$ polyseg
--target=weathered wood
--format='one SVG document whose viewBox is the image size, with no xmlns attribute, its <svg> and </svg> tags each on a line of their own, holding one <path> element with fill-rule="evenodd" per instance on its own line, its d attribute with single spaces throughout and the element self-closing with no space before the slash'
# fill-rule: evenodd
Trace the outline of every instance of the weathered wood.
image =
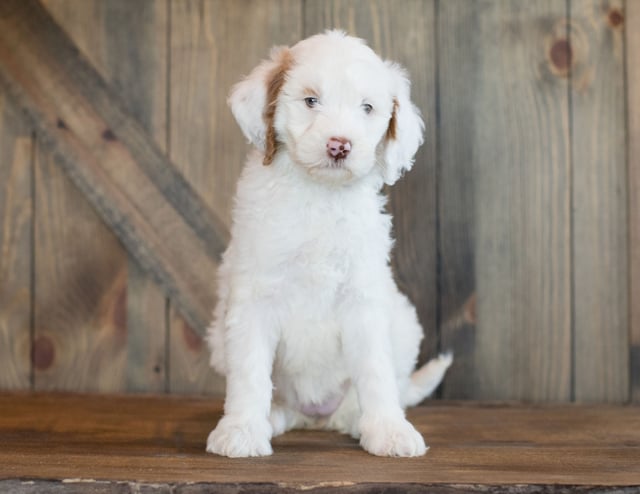
<svg viewBox="0 0 640 494">
<path fill-rule="evenodd" d="M 482 65 L 482 46 L 478 43 L 480 11 L 478 7 L 470 8 L 470 2 L 455 0 L 438 3 L 438 86 L 439 104 L 438 149 L 439 153 L 437 181 L 438 195 L 439 295 L 442 346 L 454 350 L 454 363 L 447 373 L 443 388 L 444 396 L 448 398 L 472 398 L 478 396 L 477 379 L 481 376 L 475 369 L 476 313 L 475 247 L 476 219 L 476 181 L 474 175 L 474 148 L 472 144 L 476 130 L 471 113 L 476 104 L 478 81 L 488 68 Z"/>
<path fill-rule="evenodd" d="M 427 122 L 427 139 L 413 171 L 390 190 L 398 240 L 395 265 L 402 286 L 417 304 L 427 333 L 423 356 L 436 350 L 438 319 L 444 348 L 453 347 L 457 360 L 447 377 L 443 394 L 449 397 L 497 397 L 568 400 L 573 379 L 576 399 L 621 401 L 627 392 L 640 401 L 640 177 L 639 118 L 640 16 L 636 1 L 597 2 L 592 0 L 520 2 L 493 0 L 432 2 L 412 0 L 399 7 L 392 2 L 236 1 L 103 1 L 49 0 L 44 1 L 83 55 L 79 55 L 33 0 L 0 2 L 0 69 L 3 101 L 13 100 L 29 110 L 43 142 L 49 141 L 66 169 L 79 171 L 75 182 L 95 192 L 93 203 L 135 251 L 141 237 L 149 249 L 137 255 L 158 272 L 167 261 L 174 269 L 161 275 L 172 284 L 175 276 L 201 297 L 182 299 L 200 306 L 201 323 L 186 323 L 137 265 L 126 260 L 124 250 L 74 188 L 53 166 L 51 154 L 41 147 L 37 150 L 36 242 L 24 240 L 31 230 L 24 206 L 28 165 L 30 130 L 15 117 L 1 117 L 0 140 L 20 128 L 19 142 L 0 145 L 0 386 L 28 386 L 30 339 L 23 309 L 26 291 L 13 289 L 29 277 L 31 244 L 40 268 L 35 355 L 39 387 L 80 387 L 86 389 L 171 389 L 178 392 L 221 392 L 223 383 L 211 374 L 201 336 L 213 300 L 215 257 L 202 232 L 225 230 L 235 182 L 247 149 L 224 101 L 231 85 L 263 58 L 272 44 L 286 44 L 333 25 L 366 37 L 378 51 L 409 66 L 415 96 Z M 624 171 L 623 74 L 627 70 L 628 182 Z M 193 207 L 219 216 L 201 228 Z M 180 171 L 184 177 L 175 181 L 152 170 L 153 166 Z M 192 198 L 198 205 L 166 204 L 173 197 Z M 438 76 L 439 106 L 435 109 L 433 73 Z M 128 216 L 113 217 L 122 203 L 130 205 Z M 168 210 L 138 211 L 156 201 Z M 161 154 L 170 151 L 174 169 Z M 566 24 L 565 5 L 575 22 Z M 55 338 L 50 325 L 62 328 Z M 174 283 L 169 289 L 187 293 Z M 166 191 L 175 182 L 177 194 Z M 93 385 L 90 376 L 103 376 Z"/>
<path fill-rule="evenodd" d="M 294 431 L 274 439 L 274 456 L 260 459 L 231 459 L 205 454 L 206 435 L 222 412 L 222 402 L 183 398 L 138 398 L 61 395 L 0 395 L 0 479 L 85 479 L 140 482 L 179 485 L 182 490 L 190 483 L 238 484 L 237 489 L 250 488 L 252 484 L 265 484 L 299 490 L 335 486 L 354 489 L 365 484 L 382 484 L 390 489 L 398 485 L 464 484 L 493 486 L 523 485 L 640 486 L 640 415 L 637 408 L 602 406 L 572 406 L 532 407 L 446 403 L 411 409 L 408 416 L 425 437 L 431 448 L 425 457 L 409 459 L 378 458 L 365 453 L 354 440 L 336 433 L 319 431 Z"/>
<path fill-rule="evenodd" d="M 176 301 L 193 327 L 202 330 L 206 325 L 214 299 L 211 281 L 216 264 L 215 260 L 224 246 L 227 234 L 223 225 L 202 201 L 136 121 L 123 110 L 124 106 L 85 60 L 36 0 L 10 0 L 0 3 L 0 78 L 13 96 L 26 108 L 38 130 L 53 148 L 58 161 L 88 197 L 131 252 Z"/>
<path fill-rule="evenodd" d="M 626 135 L 624 80 L 624 24 L 617 21 L 617 16 L 623 16 L 623 0 L 572 0 L 570 29 L 572 104 L 571 108 L 573 245 L 574 293 L 575 399 L 579 401 L 610 402 L 626 402 L 629 397 L 629 366 L 628 243 Z"/>
<path fill-rule="evenodd" d="M 32 247 L 32 224 L 33 216 L 32 191 L 34 142 L 30 131 L 16 107 L 7 98 L 6 93 L 0 91 L 0 367 L 0 389 L 25 389 L 30 387 L 31 365 L 30 361 L 32 314 L 32 276 L 33 270 Z"/>
<path fill-rule="evenodd" d="M 168 315 L 170 349 L 169 356 L 170 377 L 167 388 L 174 394 L 192 394 L 223 395 L 225 391 L 225 381 L 224 377 L 215 372 L 210 364 L 210 352 L 205 338 L 193 329 L 172 306 Z"/>
<path fill-rule="evenodd" d="M 430 0 L 415 0 L 402 2 L 402 8 L 393 2 L 379 1 L 346 1 L 337 0 L 329 2 L 305 2 L 305 37 L 330 28 L 340 28 L 352 35 L 362 37 L 381 56 L 401 63 L 409 72 L 412 84 L 412 99 L 421 110 L 425 123 L 425 143 L 418 152 L 413 169 L 401 180 L 389 189 L 389 209 L 394 217 L 394 234 L 397 239 L 393 256 L 393 264 L 398 284 L 414 303 L 425 332 L 420 358 L 421 362 L 437 353 L 439 346 L 437 322 L 436 183 L 436 144 L 435 79 L 436 70 L 434 1 Z"/>
<path fill-rule="evenodd" d="M 44 4 L 58 23 L 66 30 L 72 40 L 111 86 L 116 88 L 129 112 L 155 140 L 161 149 L 166 150 L 168 134 L 167 109 L 167 64 L 168 2 L 148 1 L 136 2 L 134 9 L 128 1 L 103 2 L 94 0 L 79 3 L 74 0 L 47 0 Z M 127 352 L 124 387 L 132 391 L 164 391 L 167 387 L 167 299 L 152 279 L 130 255 L 127 270 L 126 310 Z"/>
<path fill-rule="evenodd" d="M 168 2 L 152 0 L 136 1 L 135 6 L 126 0 L 115 0 L 107 2 L 92 0 L 96 7 L 102 10 L 102 15 L 93 20 L 97 32 L 103 33 L 98 38 L 104 40 L 102 50 L 98 46 L 92 53 L 101 51 L 106 62 L 105 70 L 102 74 L 111 86 L 116 88 L 128 111 L 154 139 L 159 148 L 166 153 L 168 142 L 167 102 L 168 98 L 167 48 L 168 24 Z M 129 256 L 127 287 L 127 346 L 126 389 L 135 391 L 160 392 L 166 390 L 168 377 L 167 372 L 167 336 L 166 297 L 150 275 L 145 272 L 133 256 Z M 66 0 L 71 9 L 77 9 L 76 0 Z"/>
<path fill-rule="evenodd" d="M 479 59 L 477 63 L 479 72 L 471 86 L 475 97 L 468 118 L 473 119 L 471 141 L 464 144 L 473 150 L 472 163 L 475 186 L 475 272 L 477 287 L 478 328 L 476 333 L 475 366 L 477 377 L 476 395 L 488 399 L 569 400 L 571 388 L 571 277 L 570 165 L 568 97 L 566 69 L 562 64 L 567 58 L 565 3 L 546 0 L 531 2 L 507 1 L 480 1 L 467 4 L 478 16 L 477 38 Z"/>
<path fill-rule="evenodd" d="M 80 210 L 91 207 L 77 195 L 81 193 L 71 186 L 64 194 L 57 186 L 49 190 L 46 182 L 41 193 L 61 194 L 55 199 L 59 203 L 70 202 L 62 217 L 43 210 L 37 211 L 45 220 L 38 222 L 40 230 L 67 228 L 64 224 L 95 223 L 90 229 L 83 229 L 88 235 L 49 236 L 57 242 L 48 246 L 48 253 L 39 256 L 39 265 L 59 262 L 60 257 L 72 252 L 84 270 L 93 272 L 93 291 L 105 290 L 103 294 L 94 293 L 100 303 L 84 295 L 88 287 L 77 283 L 67 284 L 64 291 L 58 290 L 61 280 L 44 276 L 38 286 L 39 308 L 53 304 L 52 298 L 60 297 L 57 320 L 61 327 L 52 327 L 51 321 L 46 322 L 46 331 L 57 333 L 55 341 L 68 354 L 89 354 L 90 358 L 71 359 L 72 368 L 60 368 L 55 361 L 46 370 L 44 379 L 38 379 L 38 387 L 76 389 L 159 391 L 165 390 L 165 301 L 162 293 L 132 260 L 128 261 L 122 246 L 113 240 L 113 235 L 96 214 Z M 165 134 L 164 94 L 156 95 L 152 83 L 166 91 L 166 82 L 154 70 L 154 64 L 164 68 L 164 56 L 153 57 L 155 51 L 144 48 L 150 44 L 163 52 L 166 44 L 145 42 L 156 26 L 149 11 L 153 4 L 138 2 L 136 9 L 124 9 L 124 4 L 87 1 L 80 4 L 72 0 L 44 2 L 50 13 L 106 80 L 116 87 L 132 115 L 162 141 Z M 108 289 L 114 273 L 122 272 L 124 286 L 117 291 Z M 112 306 L 118 311 L 111 316 L 99 313 L 104 304 Z M 162 22 L 156 27 L 166 37 L 166 23 Z M 63 300 L 86 301 L 84 308 Z M 48 171 L 54 177 L 63 171 L 52 168 Z M 150 107 L 152 98 L 158 108 L 154 113 Z M 119 265 L 108 264 L 118 255 Z M 118 40 L 125 41 L 131 45 L 119 46 Z M 103 281 L 97 279 L 101 272 L 107 279 Z M 114 301 L 104 301 L 108 297 L 115 297 Z M 106 262 L 109 269 L 100 268 Z M 106 357 L 96 359 L 96 353 Z M 64 315 L 65 310 L 73 313 Z"/>
<path fill-rule="evenodd" d="M 218 494 L 290 494 L 303 492 L 311 494 L 330 494 L 336 492 L 358 494 L 400 493 L 405 494 L 451 494 L 474 493 L 515 494 L 573 494 L 637 494 L 638 487 L 608 486 L 508 485 L 501 486 L 495 485 L 491 486 L 470 484 L 435 484 L 371 483 L 330 485 L 321 484 L 316 486 L 290 487 L 272 483 L 244 484 L 199 483 L 189 484 L 152 484 L 139 482 L 85 481 L 70 479 L 63 481 L 40 480 L 30 481 L 0 481 L 0 488 L 12 494 L 31 494 L 43 492 L 54 494 L 60 493 L 71 494 L 146 494 L 151 493 L 174 494 L 209 494 L 213 492 Z"/>
<path fill-rule="evenodd" d="M 90 205 L 55 163 L 50 152 L 38 142 L 35 172 L 35 251 L 34 336 L 33 349 L 34 387 L 39 390 L 57 389 L 112 392 L 123 389 L 126 349 L 126 317 L 124 313 L 126 297 L 126 254 L 115 236 L 103 223 Z"/>
<path fill-rule="evenodd" d="M 168 391 L 169 373 L 168 356 L 170 351 L 168 347 L 169 336 L 168 331 L 168 301 L 148 273 L 144 272 L 137 262 L 130 256 L 128 267 L 127 302 L 127 346 L 126 387 L 127 391 L 144 392 L 161 392 Z"/>
<path fill-rule="evenodd" d="M 244 164 L 248 146 L 227 105 L 227 100 L 231 87 L 245 76 L 262 60 L 268 57 L 272 45 L 289 45 L 301 39 L 301 6 L 299 0 L 277 0 L 266 2 L 259 0 L 187 0 L 171 3 L 170 68 L 171 99 L 170 114 L 170 155 L 176 166 L 208 205 L 219 214 L 225 224 L 230 224 L 230 214 L 236 181 Z"/>
<path fill-rule="evenodd" d="M 113 234 L 93 210 L 80 191 L 73 185 L 60 168 L 54 165 L 52 154 L 39 139 L 36 158 L 35 190 L 35 255 L 34 360 L 34 384 L 37 389 L 55 389 L 117 391 L 123 388 L 126 342 L 126 321 L 124 317 L 126 286 L 126 253 Z M 92 1 L 73 6 L 63 2 L 53 2 L 51 7 L 61 24 L 65 24 L 86 54 L 93 44 L 102 41 L 96 28 L 99 15 Z M 104 67 L 104 59 L 96 58 L 96 63 Z"/>
<path fill-rule="evenodd" d="M 259 0 L 217 0 L 204 2 L 189 0 L 171 3 L 170 68 L 171 91 L 170 122 L 170 156 L 180 171 L 209 206 L 219 213 L 225 223 L 229 223 L 235 184 L 245 160 L 248 147 L 225 101 L 232 86 L 268 56 L 271 46 L 284 44 L 289 45 L 300 39 L 302 34 L 301 3 L 297 0 L 281 0 L 266 2 Z M 208 348 L 195 327 L 172 310 L 170 320 L 170 390 L 179 393 L 220 393 L 224 391 L 224 380 L 210 368 Z M 216 279 L 211 276 L 209 282 L 213 287 Z"/>
<path fill-rule="evenodd" d="M 628 145 L 628 181 L 630 242 L 629 246 L 630 274 L 630 291 L 629 295 L 630 311 L 630 371 L 631 397 L 633 401 L 640 402 L 640 111 L 636 110 L 640 107 L 640 28 L 640 2 L 626 1 L 626 13 L 619 20 L 624 23 L 626 36 L 626 66 Z"/>
<path fill-rule="evenodd" d="M 167 136 L 167 29 L 167 3 L 152 0 L 138 1 L 134 6 L 126 0 L 104 2 L 97 0 L 84 1 L 80 4 L 75 0 L 48 0 L 45 4 L 52 15 L 106 81 L 116 89 L 131 116 L 137 119 L 162 150 L 166 152 Z M 166 367 L 167 341 L 166 300 L 162 291 L 144 271 L 133 257 L 129 256 L 127 267 L 126 312 L 127 352 L 124 387 L 133 391 L 165 391 L 167 377 Z"/>
</svg>

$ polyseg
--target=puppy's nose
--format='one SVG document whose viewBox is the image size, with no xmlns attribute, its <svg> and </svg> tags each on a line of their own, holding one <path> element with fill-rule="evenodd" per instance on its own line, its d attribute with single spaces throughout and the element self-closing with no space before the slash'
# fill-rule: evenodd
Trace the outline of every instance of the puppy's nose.
<svg viewBox="0 0 640 494">
<path fill-rule="evenodd" d="M 341 137 L 331 137 L 328 141 L 326 146 L 327 150 L 327 154 L 332 158 L 337 159 L 345 159 L 351 150 L 351 143 L 348 139 Z"/>
</svg>

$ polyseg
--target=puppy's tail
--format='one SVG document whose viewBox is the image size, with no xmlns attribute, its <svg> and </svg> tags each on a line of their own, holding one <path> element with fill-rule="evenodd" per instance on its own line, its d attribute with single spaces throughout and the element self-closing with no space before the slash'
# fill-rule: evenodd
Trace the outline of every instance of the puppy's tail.
<svg viewBox="0 0 640 494">
<path fill-rule="evenodd" d="M 428 362 L 413 373 L 410 379 L 410 383 L 406 391 L 403 402 L 403 406 L 414 406 L 430 395 L 435 390 L 442 380 L 446 371 L 453 361 L 453 356 L 451 352 L 441 354 Z"/>
</svg>

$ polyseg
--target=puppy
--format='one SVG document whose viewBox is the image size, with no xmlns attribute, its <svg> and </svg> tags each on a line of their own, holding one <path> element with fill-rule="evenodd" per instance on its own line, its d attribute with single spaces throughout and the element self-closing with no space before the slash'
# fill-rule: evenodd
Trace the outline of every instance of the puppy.
<svg viewBox="0 0 640 494">
<path fill-rule="evenodd" d="M 404 70 L 396 64 L 381 60 L 364 42 L 335 30 L 308 38 L 291 47 L 273 48 L 271 56 L 234 87 L 228 102 L 240 127 L 253 146 L 237 187 L 230 241 L 219 270 L 218 303 L 208 335 L 214 369 L 227 376 L 224 415 L 208 438 L 208 452 L 234 457 L 271 455 L 271 438 L 293 428 L 328 428 L 352 435 L 371 454 L 385 456 L 419 456 L 427 451 L 423 438 L 405 418 L 404 408 L 418 403 L 435 389 L 451 362 L 451 355 L 441 355 L 413 373 L 423 332 L 413 306 L 395 285 L 389 264 L 391 218 L 384 210 L 383 184 L 393 184 L 410 166 L 422 139 L 423 123 L 416 107 L 410 102 L 410 85 Z"/>
</svg>

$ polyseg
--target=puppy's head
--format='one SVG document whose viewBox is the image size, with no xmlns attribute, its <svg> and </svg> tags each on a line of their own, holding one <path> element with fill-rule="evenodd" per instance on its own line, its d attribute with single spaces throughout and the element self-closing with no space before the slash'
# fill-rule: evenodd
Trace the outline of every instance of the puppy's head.
<svg viewBox="0 0 640 494">
<path fill-rule="evenodd" d="M 413 158 L 422 141 L 423 123 L 417 109 L 410 101 L 410 84 L 404 70 L 396 64 L 383 61 L 360 40 L 335 30 L 302 41 L 291 48 L 281 47 L 273 49 L 270 59 L 260 64 L 249 76 L 234 87 L 229 100 L 232 111 L 246 137 L 264 153 L 264 164 L 269 166 L 279 153 L 287 153 L 292 161 L 318 180 L 334 183 L 352 182 L 372 173 L 378 173 L 387 184 L 393 184 L 413 163 Z"/>
</svg>

